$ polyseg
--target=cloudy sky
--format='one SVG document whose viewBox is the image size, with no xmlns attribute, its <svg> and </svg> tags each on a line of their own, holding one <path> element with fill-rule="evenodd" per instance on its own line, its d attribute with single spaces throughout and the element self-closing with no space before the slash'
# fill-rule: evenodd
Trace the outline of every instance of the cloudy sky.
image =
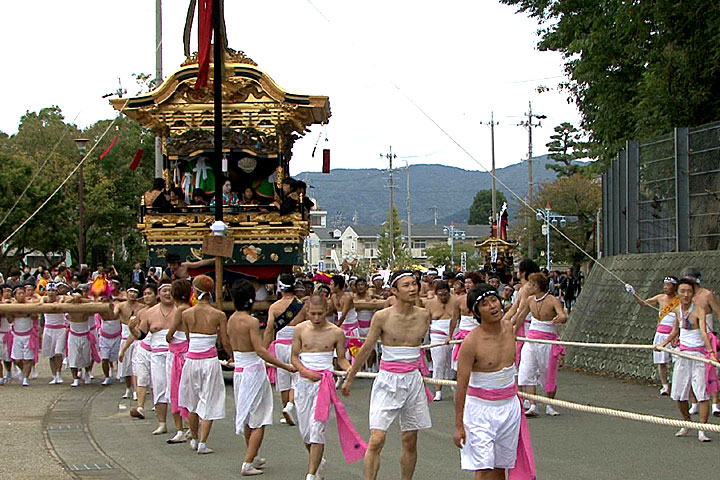
<svg viewBox="0 0 720 480">
<path fill-rule="evenodd" d="M 548 117 L 534 133 L 534 153 L 543 154 L 554 126 L 566 120 L 578 124 L 578 112 L 556 88 L 541 94 L 536 91 L 539 85 L 554 87 L 563 79 L 561 56 L 536 50 L 536 23 L 495 0 L 446 0 L 442 2 L 421 0 L 367 0 L 361 3 L 338 0 L 226 0 L 226 19 L 230 47 L 244 51 L 283 88 L 293 93 L 329 95 L 333 114 L 326 131 L 334 168 L 381 168 L 387 164 L 379 157 L 391 146 L 402 162 L 446 164 L 470 170 L 482 170 L 490 165 L 490 131 L 485 124 L 494 110 L 496 122 L 496 150 L 498 167 L 518 162 L 527 155 L 527 131 L 518 125 L 532 100 L 534 111 Z M 155 2 L 151 0 L 72 0 L 25 0 L 21 2 L 0 2 L 0 41 L 4 46 L 4 75 L 0 76 L 1 107 L 0 132 L 15 133 L 21 114 L 55 104 L 81 128 L 116 114 L 102 96 L 117 89 L 119 78 L 130 95 L 138 91 L 131 74 L 155 72 Z M 163 1 L 163 66 L 166 77 L 183 61 L 182 35 L 188 0 Z M 295 146 L 291 172 L 320 171 L 322 158 L 309 155 L 320 135 L 324 145 L 325 131 L 318 126 Z M 462 151 L 450 137 L 471 153 L 479 164 Z M 431 117 L 447 134 L 426 117 Z"/>
</svg>

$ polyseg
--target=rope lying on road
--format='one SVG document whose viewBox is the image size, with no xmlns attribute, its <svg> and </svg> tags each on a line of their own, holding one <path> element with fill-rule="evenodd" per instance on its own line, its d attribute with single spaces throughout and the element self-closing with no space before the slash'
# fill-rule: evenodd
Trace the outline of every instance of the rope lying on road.
<svg viewBox="0 0 720 480">
<path fill-rule="evenodd" d="M 720 425 L 686 421 L 613 409 L 609 408 L 582 404 L 535 395 L 522 392 L 517 393 L 522 398 L 566 409 L 636 421 L 658 425 L 681 428 L 696 429 L 708 432 L 720 433 Z M 456 386 L 457 382 L 453 380 L 438 380 L 426 377 L 423 377 L 425 383 L 429 384 L 447 386 Z M 374 378 L 379 374 L 366 372 L 357 372 L 356 378 Z M 346 371 L 334 371 L 337 376 L 346 376 Z"/>
<path fill-rule="evenodd" d="M 693 355 L 674 349 L 652 345 L 636 344 L 621 344 L 601 343 L 579 342 L 554 340 L 531 339 L 524 337 L 516 337 L 518 341 L 546 344 L 582 347 L 596 348 L 636 349 L 651 350 L 656 349 L 680 357 L 710 364 L 716 367 L 720 368 L 720 363 L 714 361 L 703 356 Z M 422 349 L 434 348 L 447 345 L 449 343 L 442 342 L 433 344 L 421 345 Z M 449 344 L 457 344 L 462 343 L 462 340 L 451 340 Z"/>
</svg>

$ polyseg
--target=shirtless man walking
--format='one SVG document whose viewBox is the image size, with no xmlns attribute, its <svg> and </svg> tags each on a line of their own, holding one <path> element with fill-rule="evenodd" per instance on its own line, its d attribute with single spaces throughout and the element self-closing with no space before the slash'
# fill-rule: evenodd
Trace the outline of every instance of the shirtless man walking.
<svg viewBox="0 0 720 480">
<path fill-rule="evenodd" d="M 90 315 L 83 313 L 69 313 L 67 317 L 69 322 L 69 333 L 67 349 L 67 360 L 72 374 L 73 380 L 71 387 L 76 387 L 80 386 L 81 371 L 85 369 L 84 380 L 85 384 L 91 384 L 90 371 L 94 362 L 96 363 L 100 362 L 99 352 L 97 346 L 97 338 L 94 333 L 93 328 L 95 324 L 94 315 Z M 86 290 L 82 288 L 82 294 L 73 294 L 70 302 L 75 303 L 87 303 L 91 301 L 86 294 Z"/>
<path fill-rule="evenodd" d="M 347 462 L 352 462 L 362 459 L 365 454 L 366 445 L 353 426 L 335 391 L 333 368 L 333 358 L 335 354 L 340 367 L 346 371 L 350 369 L 350 365 L 345 355 L 345 337 L 341 329 L 326 320 L 326 303 L 320 295 L 314 295 L 308 300 L 307 321 L 297 326 L 294 333 L 292 352 L 292 364 L 298 371 L 300 376 L 296 387 L 297 391 L 296 400 L 298 412 L 299 429 L 309 454 L 308 472 L 305 480 L 323 479 L 324 462 L 323 456 L 326 439 L 325 435 L 330 405 L 334 405 L 343 454 Z"/>
<path fill-rule="evenodd" d="M 396 298 L 394 306 L 379 311 L 374 315 L 368 337 L 359 351 L 342 387 L 343 395 L 349 395 L 355 375 L 366 360 L 379 339 L 382 343 L 382 359 L 380 363 L 380 371 L 373 384 L 369 412 L 369 425 L 371 434 L 365 459 L 364 470 L 364 480 L 373 480 L 377 478 L 380 465 L 380 458 L 388 428 L 399 415 L 402 445 L 401 466 L 401 479 L 410 480 L 413 476 L 417 460 L 417 442 L 418 430 L 432 428 L 428 403 L 433 397 L 425 387 L 422 376 L 428 373 L 420 347 L 430 326 L 431 316 L 426 309 L 415 306 L 415 302 L 418 297 L 418 286 L 412 270 L 399 270 L 394 273 L 391 279 L 390 286 Z"/>
<path fill-rule="evenodd" d="M 548 277 L 539 272 L 531 274 L 528 278 L 528 295 L 525 308 L 529 311 L 531 321 L 527 335 L 527 339 L 558 340 L 558 325 L 566 323 L 566 318 L 563 307 L 559 300 L 548 292 Z M 556 378 L 560 355 L 564 355 L 564 347 L 557 345 L 527 342 L 521 358 L 518 374 L 518 384 L 528 393 L 535 395 L 537 385 L 542 385 L 548 398 L 554 398 L 557 390 Z M 528 416 L 537 416 L 537 406 L 535 401 L 531 401 L 529 409 L 524 413 Z M 558 412 L 553 409 L 551 405 L 546 405 L 546 415 L 557 416 Z M 521 310 L 520 314 L 524 315 L 526 310 Z"/>
<path fill-rule="evenodd" d="M 503 317 L 504 320 L 511 319 L 515 327 L 516 336 L 524 337 L 530 325 L 530 315 L 527 306 L 527 297 L 530 296 L 528 282 L 529 275 L 539 272 L 539 267 L 533 260 L 525 258 L 520 263 L 518 268 L 520 281 L 520 288 L 515 297 L 513 304 Z M 516 343 L 516 364 L 519 365 L 524 344 L 521 340 Z M 529 407 L 529 402 L 525 401 L 525 405 Z M 522 317 L 520 314 L 523 309 Z"/>
<path fill-rule="evenodd" d="M 707 333 L 706 318 L 706 311 L 693 302 L 696 285 L 691 279 L 683 278 L 678 281 L 678 296 L 681 303 L 675 311 L 675 318 L 672 331 L 668 336 L 659 346 L 666 347 L 680 334 L 680 350 L 692 355 L 709 358 L 714 361 L 718 361 Z M 671 398 L 676 401 L 681 414 L 684 420 L 691 421 L 688 402 L 692 391 L 699 404 L 699 419 L 701 423 L 707 423 L 709 415 L 709 400 L 710 394 L 718 390 L 717 374 L 708 376 L 708 365 L 699 361 L 678 357 L 674 363 L 673 381 L 672 385 Z M 709 443 L 710 439 L 701 429 L 698 433 L 698 441 Z M 675 435 L 679 437 L 687 435 L 689 429 L 681 428 Z M 710 367 L 710 372 L 714 373 L 714 367 Z"/>
<path fill-rule="evenodd" d="M 480 284 L 480 278 L 478 274 L 474 272 L 469 272 L 464 278 L 464 292 L 457 296 L 456 300 L 459 307 L 460 323 L 457 332 L 455 332 L 452 338 L 455 340 L 462 340 L 474 329 L 478 326 L 477 320 L 473 316 L 472 312 L 466 307 L 466 300 L 467 292 L 471 291 L 476 286 Z M 460 346 L 462 344 L 455 344 L 452 351 L 451 366 L 452 370 L 457 370 L 457 364 Z"/>
<path fill-rule="evenodd" d="M 332 290 L 331 300 L 335 309 L 338 313 L 338 317 L 337 324 L 341 329 L 345 333 L 346 337 L 360 337 L 359 332 L 358 315 L 355 309 L 353 299 L 353 294 L 345 291 L 346 284 L 345 279 L 342 275 L 333 275 L 331 283 L 331 292 Z"/>
<path fill-rule="evenodd" d="M 53 378 L 48 384 L 62 384 L 63 380 L 61 375 L 63 359 L 66 353 L 67 322 L 65 313 L 45 313 L 44 318 L 42 349 L 43 356 L 48 357 L 51 371 Z M 59 296 L 56 283 L 48 283 L 46 286 L 46 294 L 42 299 L 41 304 L 56 303 L 61 303 L 64 299 Z"/>
<path fill-rule="evenodd" d="M 12 324 L 13 338 L 11 357 L 14 363 L 21 369 L 22 375 L 22 386 L 29 386 L 29 379 L 38 357 L 39 347 L 39 333 L 37 324 L 38 318 L 36 314 L 25 315 L 9 313 L 7 317 L 10 324 Z M 20 304 L 33 303 L 26 299 L 26 289 L 21 286 L 17 286 L 13 289 L 14 303 Z"/>
<path fill-rule="evenodd" d="M 304 321 L 305 317 L 302 303 L 295 297 L 293 284 L 294 280 L 292 274 L 281 274 L 278 283 L 279 288 L 282 293 L 282 298 L 269 306 L 267 326 L 263 335 L 263 345 L 284 364 L 290 364 L 292 342 L 295 326 Z M 283 370 L 270 373 L 271 380 L 275 379 L 276 388 L 280 393 L 283 406 L 283 418 L 280 422 L 290 425 L 295 425 L 294 411 L 295 407 L 293 389 L 297 380 L 297 375 Z"/>
<path fill-rule="evenodd" d="M 266 460 L 258 456 L 264 435 L 265 425 L 272 425 L 273 400 L 272 392 L 264 361 L 292 373 L 296 369 L 291 365 L 282 363 L 263 346 L 259 332 L 259 321 L 250 314 L 255 298 L 255 289 L 249 281 L 242 279 L 234 283 L 231 290 L 235 311 L 228 320 L 227 328 L 229 340 L 233 350 L 234 374 L 233 378 L 236 410 L 235 423 L 235 434 L 244 435 L 247 448 L 241 470 L 241 476 L 261 475 L 266 464 Z"/>
<path fill-rule="evenodd" d="M 142 318 L 138 327 L 139 339 L 142 340 L 151 333 L 151 377 L 153 392 L 153 401 L 158 422 L 158 427 L 151 433 L 155 435 L 167 434 L 167 413 L 169 401 L 169 388 L 166 370 L 166 364 L 169 353 L 169 348 L 166 336 L 173 320 L 176 306 L 171 295 L 171 283 L 165 279 L 158 289 L 158 296 L 160 303 L 147 309 Z"/>
<path fill-rule="evenodd" d="M 129 411 L 131 417 L 141 419 L 145 418 L 144 408 L 147 390 L 151 385 L 151 361 L 152 349 L 150 341 L 151 337 L 146 335 L 140 340 L 140 333 L 137 328 L 139 324 L 143 322 L 145 316 L 150 308 L 157 304 L 157 292 L 154 285 L 148 284 L 143 289 L 143 296 L 142 303 L 144 307 L 136 311 L 135 317 L 131 317 L 128 326 L 132 334 L 125 343 L 119 357 L 122 362 L 123 356 L 130 346 L 135 345 L 132 354 L 133 382 L 134 382 L 137 400 L 137 406 Z"/>
<path fill-rule="evenodd" d="M 637 295 L 632 285 L 626 284 L 625 289 L 633 295 L 635 301 L 642 306 L 646 307 L 657 308 L 653 305 L 659 305 L 659 315 L 657 327 L 653 342 L 654 345 L 660 344 L 665 340 L 672 330 L 675 318 L 674 311 L 680 303 L 676 290 L 678 279 L 671 276 L 664 277 L 663 288 L 663 293 L 654 296 L 644 300 Z M 662 387 L 660 391 L 660 395 L 669 395 L 670 392 L 668 379 L 667 366 L 671 361 L 671 354 L 663 351 L 653 351 L 653 361 L 657 365 Z"/>
<path fill-rule="evenodd" d="M 220 364 L 217 358 L 216 342 L 219 337 L 224 350 L 229 355 L 233 352 L 227 335 L 226 314 L 210 305 L 210 295 L 214 288 L 214 282 L 209 276 L 199 275 L 193 279 L 193 287 L 198 303 L 182 313 L 182 326 L 189 340 L 187 358 L 183 368 L 179 396 L 179 404 L 190 412 L 189 421 L 192 438 L 189 446 L 199 454 L 210 454 L 214 451 L 207 447 L 207 440 L 214 420 L 222 419 L 225 415 L 225 388 Z"/>
<path fill-rule="evenodd" d="M 137 312 L 146 306 L 137 301 L 140 293 L 136 285 L 132 285 L 126 290 L 127 300 L 118 304 L 115 306 L 115 314 L 121 324 L 121 351 L 118 356 L 118 377 L 124 379 L 126 389 L 122 398 L 129 398 L 132 392 L 133 382 L 132 358 L 136 344 L 132 341 L 126 348 L 125 345 L 131 335 L 129 324 L 132 317 L 136 316 Z M 134 395 L 136 398 L 137 392 Z"/>
<path fill-rule="evenodd" d="M 467 304 L 481 324 L 467 336 L 461 347 L 458 368 L 456 404 L 456 430 L 454 436 L 455 445 L 461 449 L 461 469 L 475 472 L 475 480 L 505 480 L 505 469 L 514 469 L 518 478 L 528 479 L 535 478 L 534 463 L 527 426 L 517 394 L 515 383 L 515 336 L 511 319 L 502 319 L 502 306 L 497 292 L 491 285 L 481 284 L 468 293 Z"/>
<path fill-rule="evenodd" d="M 460 310 L 457 297 L 451 296 L 448 282 L 442 281 L 435 287 L 435 296 L 427 302 L 426 308 L 431 314 L 430 339 L 430 344 L 445 343 L 447 345 L 430 348 L 432 358 L 433 370 L 432 379 L 452 380 L 451 360 L 453 347 L 449 343 L 460 317 Z M 442 401 L 442 385 L 435 385 L 435 395 L 433 401 Z"/>
</svg>

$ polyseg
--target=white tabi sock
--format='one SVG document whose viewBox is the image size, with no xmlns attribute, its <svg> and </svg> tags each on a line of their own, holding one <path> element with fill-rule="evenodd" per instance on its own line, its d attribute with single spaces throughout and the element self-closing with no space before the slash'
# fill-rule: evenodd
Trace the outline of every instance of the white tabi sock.
<svg viewBox="0 0 720 480">
<path fill-rule="evenodd" d="M 305 480 L 316 480 L 316 475 L 314 474 L 310 474 L 308 473 Z"/>
</svg>

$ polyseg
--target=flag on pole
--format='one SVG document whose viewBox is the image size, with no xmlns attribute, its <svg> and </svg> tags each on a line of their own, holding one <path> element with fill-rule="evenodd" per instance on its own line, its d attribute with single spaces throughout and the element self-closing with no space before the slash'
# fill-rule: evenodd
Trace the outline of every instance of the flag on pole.
<svg viewBox="0 0 720 480">
<path fill-rule="evenodd" d="M 197 79 L 195 86 L 196 90 L 206 86 L 209 78 L 209 69 L 211 49 L 210 49 L 212 38 L 213 29 L 212 22 L 213 0 L 198 0 L 198 63 L 199 67 Z"/>
<path fill-rule="evenodd" d="M 330 149 L 325 148 L 327 149 L 323 149 L 323 162 L 322 173 L 327 174 L 331 173 L 330 172 Z"/>
<path fill-rule="evenodd" d="M 130 169 L 134 171 L 138 166 L 144 152 L 144 150 L 142 149 L 137 149 L 137 150 L 131 163 L 129 167 Z"/>
<path fill-rule="evenodd" d="M 100 154 L 100 159 L 104 159 L 107 154 L 109 154 L 112 149 L 115 145 L 118 139 L 118 135 L 115 135 L 110 144 L 103 153 Z"/>
</svg>

